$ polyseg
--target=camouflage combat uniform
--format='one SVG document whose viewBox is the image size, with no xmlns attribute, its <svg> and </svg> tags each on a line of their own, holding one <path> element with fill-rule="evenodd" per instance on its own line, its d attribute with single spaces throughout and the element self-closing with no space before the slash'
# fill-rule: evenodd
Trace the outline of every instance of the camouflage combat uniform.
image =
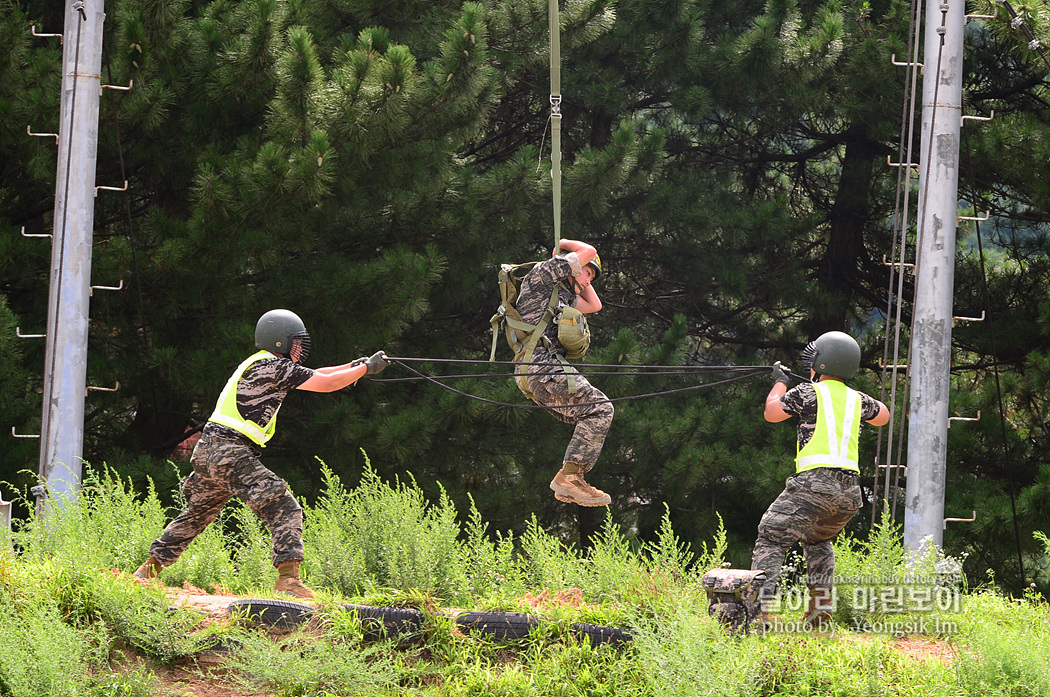
<svg viewBox="0 0 1050 697">
<path fill-rule="evenodd" d="M 150 547 L 151 556 L 165 566 L 173 564 L 197 535 L 216 519 L 224 505 L 234 496 L 241 498 L 271 531 L 273 566 L 291 561 L 302 561 L 304 557 L 302 538 L 303 511 L 284 481 L 260 462 L 260 446 L 232 428 L 209 421 L 190 458 L 193 470 L 183 486 L 187 506 L 166 528 L 160 537 Z M 274 356 L 254 363 L 242 375 L 237 388 L 237 408 L 243 417 L 258 424 L 268 423 L 290 391 L 305 383 L 315 372 L 283 357 Z"/>
<path fill-rule="evenodd" d="M 552 321 L 548 325 L 530 360 L 533 365 L 528 367 L 528 386 L 538 404 L 557 408 L 549 410 L 560 421 L 574 425 L 575 429 L 562 461 L 577 464 L 583 474 L 592 469 L 600 454 L 614 415 L 613 403 L 607 401 L 606 395 L 592 385 L 573 368 L 560 361 L 557 354 L 564 356 L 564 351 L 558 342 L 557 324 Z M 582 271 L 576 253 L 570 253 L 564 256 L 554 257 L 535 266 L 523 279 L 516 307 L 524 322 L 534 324 L 540 320 L 548 306 L 554 285 L 560 282 L 564 285 L 558 291 L 560 307 L 575 306 L 578 297 L 570 290 L 571 282 L 570 277 L 581 275 Z M 576 389 L 571 393 L 567 373 L 573 373 Z M 578 406 L 594 402 L 601 403 Z"/>
<path fill-rule="evenodd" d="M 862 504 L 858 475 L 850 470 L 827 467 L 818 467 L 789 475 L 784 490 L 770 506 L 760 521 L 757 540 L 754 548 L 751 569 L 765 571 L 766 580 L 763 589 L 763 598 L 775 594 L 787 550 L 796 542 L 802 541 L 809 586 L 831 589 L 834 572 L 834 559 L 832 540 L 854 516 Z M 788 391 L 781 397 L 781 406 L 785 412 L 799 418 L 797 436 L 800 451 L 810 440 L 816 428 L 817 404 L 816 390 L 811 383 L 803 383 Z M 867 421 L 879 414 L 880 404 L 865 393 L 858 393 L 861 400 L 861 421 Z"/>
</svg>

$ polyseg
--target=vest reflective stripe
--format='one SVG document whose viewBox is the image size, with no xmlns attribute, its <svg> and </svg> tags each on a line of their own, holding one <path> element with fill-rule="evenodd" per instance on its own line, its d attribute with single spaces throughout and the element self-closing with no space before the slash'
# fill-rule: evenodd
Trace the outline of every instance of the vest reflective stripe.
<svg viewBox="0 0 1050 697">
<path fill-rule="evenodd" d="M 858 446 L 861 417 L 861 402 L 859 394 L 838 381 L 823 381 L 814 384 L 817 398 L 817 416 L 813 435 L 805 447 L 798 451 L 796 458 L 796 471 L 800 472 L 819 467 L 828 467 L 846 469 L 859 473 Z"/>
<path fill-rule="evenodd" d="M 245 419 L 240 413 L 237 407 L 237 387 L 241 378 L 246 370 L 255 363 L 266 358 L 273 357 L 272 353 L 264 350 L 254 354 L 240 364 L 225 386 L 217 401 L 215 410 L 208 420 L 229 427 L 244 435 L 261 447 L 265 447 L 266 442 L 272 438 L 275 432 L 277 414 L 280 406 L 275 411 L 268 424 L 264 427 Z"/>
</svg>

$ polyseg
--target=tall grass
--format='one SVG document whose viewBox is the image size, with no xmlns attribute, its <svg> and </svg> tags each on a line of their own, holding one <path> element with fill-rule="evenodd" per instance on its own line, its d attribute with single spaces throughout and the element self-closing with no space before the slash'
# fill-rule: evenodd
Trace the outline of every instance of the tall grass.
<svg viewBox="0 0 1050 697">
<path fill-rule="evenodd" d="M 305 507 L 304 540 L 307 550 L 306 568 L 310 581 L 346 595 L 356 595 L 380 588 L 427 589 L 443 597 L 462 598 L 468 584 L 461 562 L 460 530 L 454 506 L 443 491 L 437 504 L 431 506 L 414 482 L 389 485 L 381 480 L 366 458 L 366 467 L 360 484 L 352 491 L 347 490 L 336 475 L 322 463 L 324 491 L 316 505 Z"/>
<path fill-rule="evenodd" d="M 385 655 L 376 648 L 340 641 L 329 636 L 309 637 L 300 632 L 276 639 L 258 633 L 239 635 L 240 648 L 230 656 L 223 667 L 232 675 L 232 681 L 253 693 L 263 691 L 275 697 L 300 697 L 306 695 L 352 695 L 359 697 L 393 694 L 398 682 L 396 662 L 390 655 Z"/>
<path fill-rule="evenodd" d="M 960 611 L 964 591 L 963 560 L 948 556 L 928 542 L 916 553 L 906 552 L 899 526 L 891 523 L 886 511 L 865 541 L 858 541 L 848 536 L 840 536 L 835 542 L 835 620 L 841 624 L 856 626 L 891 624 L 904 627 L 921 623 L 931 626 L 953 627 L 953 616 Z"/>
<path fill-rule="evenodd" d="M 903 656 L 894 632 L 853 633 L 854 619 L 888 619 L 884 610 L 852 607 L 848 601 L 855 588 L 919 575 L 945 587 L 956 582 L 957 562 L 934 549 L 910 557 L 902 547 L 899 530 L 884 519 L 865 542 L 844 538 L 836 543 L 839 606 L 835 633 L 773 633 L 740 637 L 728 634 L 709 615 L 699 579 L 706 570 L 723 565 L 728 545 L 723 527 L 696 552 L 676 536 L 666 512 L 655 540 L 639 545 L 608 516 L 587 554 L 567 546 L 532 518 L 520 538 L 492 531 L 472 504 L 463 521 L 446 495 L 430 502 L 412 480 L 385 482 L 368 466 L 359 485 L 349 490 L 325 467 L 325 491 L 315 505 L 305 506 L 306 581 L 321 593 L 319 619 L 306 630 L 283 636 L 241 625 L 202 627 L 193 613 L 172 611 L 162 588 L 135 584 L 126 573 L 139 564 L 168 517 L 151 488 L 140 495 L 110 471 L 92 474 L 80 497 L 62 514 L 27 521 L 14 532 L 15 552 L 0 552 L 0 690 L 1 696 L 46 695 L 134 696 L 150 694 L 155 679 L 147 666 L 187 658 L 217 635 L 236 638 L 227 666 L 243 690 L 277 695 L 406 694 L 451 696 L 540 695 L 669 695 L 955 695 L 1050 696 L 1050 606 L 1033 591 L 1023 603 L 1006 599 L 989 590 L 963 595 L 958 609 L 931 617 L 952 627 L 925 633 L 947 637 L 952 644 L 927 661 Z M 269 594 L 273 579 L 268 532 L 244 505 L 235 501 L 161 578 L 170 585 L 223 586 L 242 594 Z M 426 611 L 420 644 L 400 647 L 395 640 L 367 643 L 354 615 L 342 610 L 342 598 L 365 595 L 381 604 L 419 605 Z M 435 610 L 439 606 L 483 609 L 527 609 L 545 615 L 539 629 L 509 645 L 456 632 L 452 618 Z M 635 637 L 627 647 L 591 646 L 570 632 L 571 622 L 625 626 Z M 524 608 L 524 595 L 578 588 L 583 607 Z M 125 671 L 118 668 L 125 653 L 151 662 Z"/>
<path fill-rule="evenodd" d="M 967 596 L 965 611 L 960 619 L 961 635 L 957 644 L 957 665 L 959 682 L 966 694 L 1011 697 L 1050 697 L 1050 663 L 1046 660 L 1050 652 L 1050 604 L 1040 598 L 1032 597 L 1028 601 L 1007 600 L 989 590 Z"/>
<path fill-rule="evenodd" d="M 129 481 L 122 480 L 107 466 L 98 471 L 86 469 L 80 496 L 64 501 L 60 514 L 37 517 L 34 506 L 29 504 L 30 518 L 18 526 L 11 539 L 19 549 L 31 554 L 60 558 L 68 566 L 135 568 L 146 559 L 150 543 L 164 529 L 165 513 L 151 484 L 146 492 L 135 492 Z"/>
</svg>

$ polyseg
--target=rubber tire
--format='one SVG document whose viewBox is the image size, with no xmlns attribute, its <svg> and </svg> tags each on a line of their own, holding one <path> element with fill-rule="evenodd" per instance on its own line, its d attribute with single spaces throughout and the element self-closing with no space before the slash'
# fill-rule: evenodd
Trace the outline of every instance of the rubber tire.
<svg viewBox="0 0 1050 697">
<path fill-rule="evenodd" d="M 350 604 L 344 604 L 343 608 L 347 611 L 356 613 L 360 621 L 366 639 L 375 640 L 385 636 L 393 638 L 406 634 L 418 634 L 422 632 L 424 616 L 422 612 L 413 608 L 384 607 Z"/>
<path fill-rule="evenodd" d="M 247 610 L 247 616 L 251 621 L 268 626 L 279 628 L 294 628 L 308 620 L 314 611 L 313 607 L 300 603 L 271 599 L 237 599 L 229 605 L 227 610 L 230 615 L 237 611 Z"/>
<path fill-rule="evenodd" d="M 458 615 L 455 619 L 455 624 L 466 632 L 479 632 L 490 636 L 498 640 L 514 640 L 527 638 L 532 630 L 540 625 L 539 618 L 530 614 L 514 612 L 491 612 L 472 611 Z"/>
<path fill-rule="evenodd" d="M 575 635 L 588 638 L 592 648 L 604 643 L 619 647 L 629 643 L 632 639 L 632 635 L 627 631 L 621 628 L 583 623 L 572 623 L 571 628 Z"/>
</svg>

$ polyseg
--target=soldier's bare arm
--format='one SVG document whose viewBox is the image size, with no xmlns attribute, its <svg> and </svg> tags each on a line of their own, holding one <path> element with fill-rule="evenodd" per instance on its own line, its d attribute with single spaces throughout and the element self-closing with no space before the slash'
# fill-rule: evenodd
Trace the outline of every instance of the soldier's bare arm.
<svg viewBox="0 0 1050 697">
<path fill-rule="evenodd" d="M 325 367 L 314 370 L 314 374 L 296 389 L 307 391 L 327 393 L 339 390 L 355 383 L 367 373 L 367 364 L 355 362 L 334 366 Z"/>
<path fill-rule="evenodd" d="M 781 403 L 781 398 L 787 391 L 787 385 L 777 381 L 772 387 L 766 398 L 763 417 L 764 415 L 765 420 L 774 423 L 784 421 L 792 415 L 783 410 Z"/>
<path fill-rule="evenodd" d="M 885 425 L 889 422 L 890 414 L 888 408 L 881 401 L 875 400 L 879 407 L 879 410 L 876 416 L 866 422 L 876 426 L 881 426 Z"/>
</svg>

